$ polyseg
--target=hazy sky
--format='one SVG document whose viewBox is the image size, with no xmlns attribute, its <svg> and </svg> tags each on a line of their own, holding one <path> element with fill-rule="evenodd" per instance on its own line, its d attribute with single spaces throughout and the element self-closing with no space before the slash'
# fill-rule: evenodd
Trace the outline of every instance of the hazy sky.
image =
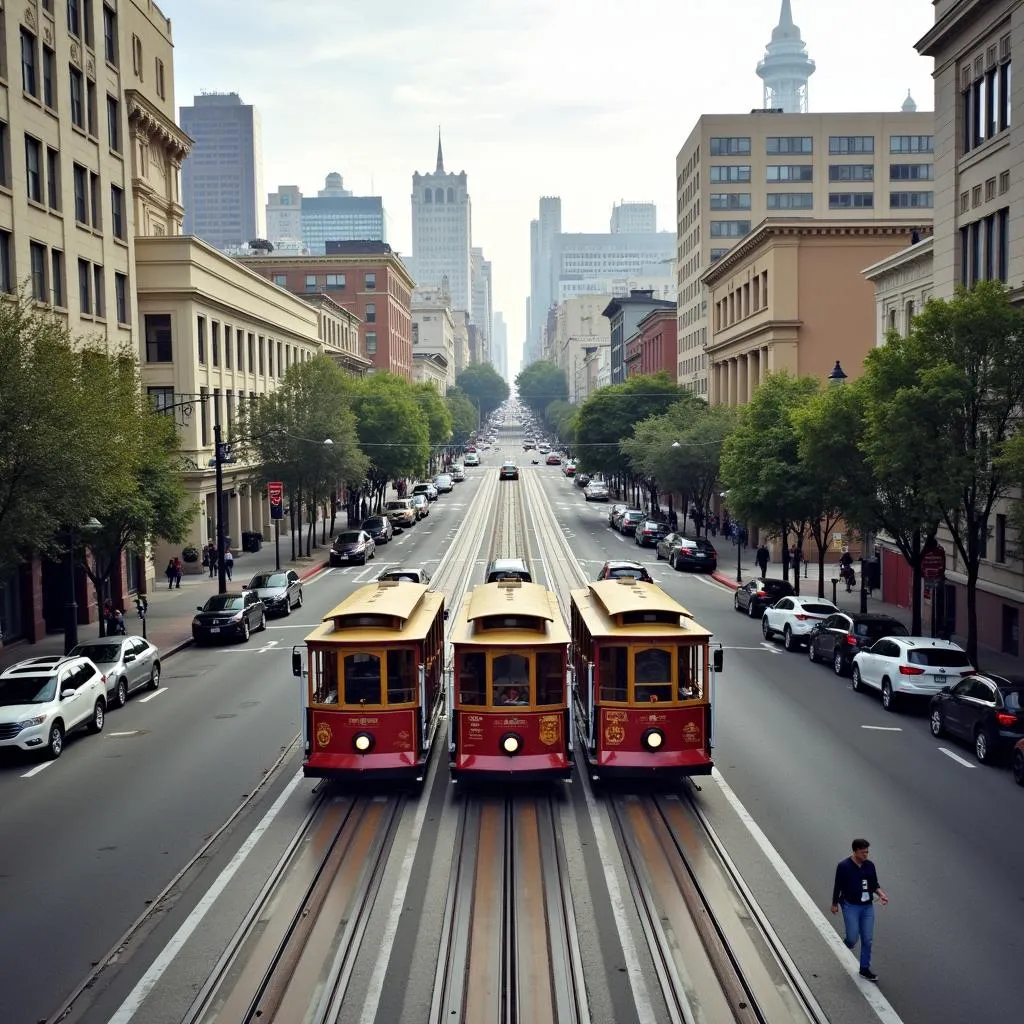
<svg viewBox="0 0 1024 1024">
<path fill-rule="evenodd" d="M 438 123 L 442 128 L 446 169 L 467 172 L 473 207 L 473 241 L 493 263 L 495 309 L 502 310 L 509 325 L 509 370 L 518 369 L 529 286 L 529 226 L 541 194 L 561 195 L 566 231 L 606 231 L 614 200 L 656 200 L 660 227 L 674 230 L 675 156 L 700 113 L 744 112 L 762 105 L 761 82 L 753 72 L 780 14 L 781 0 L 309 0 L 158 0 L 174 29 L 176 103 L 187 105 L 198 91 L 237 91 L 262 117 L 265 189 L 291 183 L 314 195 L 328 172 L 338 170 L 355 194 L 382 195 L 390 218 L 391 244 L 402 253 L 411 252 L 410 175 L 434 169 Z M 910 88 L 921 110 L 933 109 L 931 61 L 918 57 L 912 45 L 933 23 L 930 0 L 792 0 L 794 19 L 818 68 L 810 83 L 811 111 L 897 110 Z"/>
</svg>

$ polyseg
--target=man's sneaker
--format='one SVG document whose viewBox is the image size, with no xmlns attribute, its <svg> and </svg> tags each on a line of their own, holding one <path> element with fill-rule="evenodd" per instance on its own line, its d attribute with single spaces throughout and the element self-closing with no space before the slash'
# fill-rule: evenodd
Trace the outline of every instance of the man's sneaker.
<svg viewBox="0 0 1024 1024">
<path fill-rule="evenodd" d="M 861 977 L 873 982 L 877 982 L 878 976 L 871 969 L 861 968 L 859 972 Z"/>
</svg>

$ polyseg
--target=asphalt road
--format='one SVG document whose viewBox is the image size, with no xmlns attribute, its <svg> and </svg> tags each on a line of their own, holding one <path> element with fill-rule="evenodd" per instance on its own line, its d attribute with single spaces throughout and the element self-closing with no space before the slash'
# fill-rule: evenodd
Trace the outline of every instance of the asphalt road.
<svg viewBox="0 0 1024 1024">
<path fill-rule="evenodd" d="M 539 467 L 545 490 L 576 556 L 590 579 L 607 557 L 634 558 L 651 565 L 653 576 L 725 645 L 725 673 L 718 679 L 717 763 L 721 773 L 808 892 L 827 910 L 836 863 L 849 852 L 851 838 L 862 834 L 872 842 L 871 855 L 891 902 L 877 912 L 874 963 L 881 989 L 906 1023 L 946 1024 L 1015 1019 L 1024 1003 L 1024 974 L 1020 970 L 1024 809 L 1021 794 L 1005 769 L 977 766 L 970 751 L 930 736 L 924 710 L 887 714 L 875 697 L 857 694 L 828 668 L 762 643 L 759 623 L 733 611 L 731 591 L 706 577 L 676 572 L 607 527 L 607 505 L 589 504 L 556 467 Z M 735 566 L 735 547 L 717 538 L 724 571 Z"/>
<path fill-rule="evenodd" d="M 111 711 L 101 736 L 84 735 L 69 742 L 62 758 L 26 778 L 38 762 L 15 757 L 0 761 L 0 902 L 4 907 L 0 935 L 0 1022 L 22 1024 L 46 1019 L 94 964 L 104 956 L 148 905 L 257 785 L 298 731 L 299 694 L 288 663 L 291 645 L 301 640 L 330 608 L 386 564 L 395 562 L 432 571 L 443 555 L 488 465 L 431 505 L 431 515 L 379 551 L 369 566 L 330 570 L 305 584 L 305 606 L 287 618 L 270 619 L 267 632 L 254 634 L 248 644 L 186 650 L 165 662 L 162 688 L 154 694 L 142 690 L 123 710 Z"/>
</svg>

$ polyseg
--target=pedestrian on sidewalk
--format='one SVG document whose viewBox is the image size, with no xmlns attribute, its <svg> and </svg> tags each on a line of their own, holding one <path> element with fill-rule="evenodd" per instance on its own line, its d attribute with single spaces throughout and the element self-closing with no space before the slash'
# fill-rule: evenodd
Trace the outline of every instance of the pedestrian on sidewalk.
<svg viewBox="0 0 1024 1024">
<path fill-rule="evenodd" d="M 769 561 L 769 550 L 763 542 L 758 548 L 755 555 L 755 561 L 760 571 L 761 577 L 764 578 L 767 574 L 767 569 Z"/>
<path fill-rule="evenodd" d="M 802 559 L 802 553 L 795 543 L 790 546 L 790 560 L 793 566 L 794 573 L 794 577 L 798 576 Z"/>
<path fill-rule="evenodd" d="M 175 561 L 172 557 L 171 559 L 169 559 L 168 564 L 165 570 L 165 575 L 168 581 L 168 588 L 170 591 L 173 587 L 176 574 Z"/>
<path fill-rule="evenodd" d="M 113 633 L 117 635 L 126 635 L 126 625 L 123 612 L 120 608 L 114 610 L 113 615 Z"/>
<path fill-rule="evenodd" d="M 230 581 L 232 578 L 234 558 L 232 550 L 228 547 L 224 553 L 224 562 L 226 578 Z"/>
<path fill-rule="evenodd" d="M 205 553 L 204 564 L 206 564 L 209 570 L 209 578 L 213 578 L 217 569 L 217 553 L 216 546 L 212 541 L 205 547 Z"/>
<path fill-rule="evenodd" d="M 182 579 L 184 572 L 184 563 L 180 557 L 174 557 L 174 580 L 176 589 L 180 589 Z"/>
<path fill-rule="evenodd" d="M 871 962 L 874 926 L 874 898 L 876 894 L 880 903 L 886 906 L 888 898 L 878 881 L 875 865 L 868 858 L 870 844 L 866 838 L 854 838 L 851 845 L 852 854 L 837 864 L 832 900 L 831 913 L 836 914 L 842 909 L 845 928 L 845 943 L 852 951 L 860 940 L 860 975 L 870 981 L 877 981 L 877 975 L 871 970 Z"/>
</svg>

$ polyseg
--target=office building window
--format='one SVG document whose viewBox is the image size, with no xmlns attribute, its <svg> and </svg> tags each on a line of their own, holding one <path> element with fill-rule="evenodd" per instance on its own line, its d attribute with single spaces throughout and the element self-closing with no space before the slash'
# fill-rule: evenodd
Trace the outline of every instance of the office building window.
<svg viewBox="0 0 1024 1024">
<path fill-rule="evenodd" d="M 111 185 L 111 204 L 112 226 L 113 235 L 117 238 L 126 239 L 124 192 L 119 186 Z"/>
<path fill-rule="evenodd" d="M 998 245 L 996 267 L 998 279 L 1005 284 L 1008 279 L 1009 233 L 1009 208 L 1003 208 L 997 212 Z"/>
<path fill-rule="evenodd" d="M 849 192 L 845 193 L 829 193 L 829 209 L 870 209 L 874 207 L 874 194 L 870 192 Z"/>
<path fill-rule="evenodd" d="M 94 229 L 101 230 L 102 224 L 101 185 L 99 175 L 94 172 L 90 172 L 90 191 L 91 223 Z"/>
<path fill-rule="evenodd" d="M 255 372 L 255 337 L 253 333 L 248 333 L 247 338 L 248 360 L 248 372 L 251 373 Z"/>
<path fill-rule="evenodd" d="M 120 113 L 118 98 L 107 95 L 107 109 L 108 131 L 109 147 L 113 152 L 121 153 Z"/>
<path fill-rule="evenodd" d="M 285 289 L 287 286 L 287 276 L 284 274 L 274 274 L 272 279 L 274 284 Z"/>
<path fill-rule="evenodd" d="M 376 332 L 366 332 L 365 337 L 366 353 L 371 356 L 377 354 L 377 336 Z"/>
<path fill-rule="evenodd" d="M 207 387 L 200 387 L 200 442 L 204 447 L 209 445 L 209 416 L 208 407 L 209 391 Z"/>
<path fill-rule="evenodd" d="M 32 298 L 40 302 L 49 302 L 46 275 L 47 251 L 45 245 L 34 241 L 30 241 L 29 248 Z"/>
<path fill-rule="evenodd" d="M 782 154 L 797 155 L 808 155 L 813 153 L 813 137 L 767 137 L 766 142 L 766 153 L 770 155 Z"/>
<path fill-rule="evenodd" d="M 224 348 L 223 346 L 224 364 L 225 368 L 231 369 L 232 365 L 232 354 L 233 336 L 232 327 L 226 323 L 223 328 Z"/>
<path fill-rule="evenodd" d="M 933 135 L 892 135 L 890 139 L 890 154 L 905 154 L 934 153 Z"/>
<path fill-rule="evenodd" d="M 107 62 L 116 67 L 118 63 L 118 46 L 117 13 L 109 6 L 104 3 L 103 10 L 104 54 Z"/>
<path fill-rule="evenodd" d="M 244 356 L 244 347 L 245 333 L 241 328 L 236 329 L 236 365 L 239 371 L 244 371 L 245 367 Z"/>
<path fill-rule="evenodd" d="M 196 319 L 197 327 L 197 357 L 200 364 L 206 364 L 206 318 L 200 315 Z"/>
<path fill-rule="evenodd" d="M 367 303 L 365 307 L 365 323 L 375 323 L 377 319 L 377 311 L 375 303 Z"/>
<path fill-rule="evenodd" d="M 855 154 L 874 154 L 874 136 L 829 136 L 829 153 L 834 155 Z"/>
<path fill-rule="evenodd" d="M 283 346 L 281 342 L 276 342 L 276 357 L 277 373 L 278 377 L 284 376 L 285 366 L 282 359 Z"/>
<path fill-rule="evenodd" d="M 22 78 L 23 91 L 35 97 L 38 97 L 36 46 L 37 42 L 35 36 L 22 27 L 20 31 Z"/>
<path fill-rule="evenodd" d="M 96 316 L 101 318 L 106 317 L 105 288 L 103 266 L 93 265 L 93 286 L 94 312 Z"/>
<path fill-rule="evenodd" d="M 10 137 L 7 123 L 0 120 L 0 186 L 9 188 L 11 184 L 10 171 L 9 146 Z"/>
<path fill-rule="evenodd" d="M 93 0 L 81 0 L 82 14 L 82 24 L 85 44 L 93 49 L 95 44 L 93 18 Z"/>
<path fill-rule="evenodd" d="M 67 16 L 68 30 L 70 34 L 80 38 L 82 33 L 81 29 L 82 21 L 80 0 L 67 0 Z"/>
<path fill-rule="evenodd" d="M 64 254 L 56 249 L 51 249 L 50 283 L 53 305 L 62 308 L 66 306 L 66 299 L 64 283 Z"/>
<path fill-rule="evenodd" d="M 1011 61 L 1007 59 L 1000 65 L 999 74 L 998 130 L 1002 131 L 1011 126 Z"/>
<path fill-rule="evenodd" d="M 328 290 L 332 290 L 344 289 L 346 285 L 345 274 L 328 274 L 326 277 L 326 286 Z"/>
<path fill-rule="evenodd" d="M 768 210 L 808 210 L 813 208 L 813 193 L 768 193 L 766 197 Z"/>
<path fill-rule="evenodd" d="M 978 281 L 995 279 L 1007 282 L 1010 238 L 1009 233 L 1009 208 L 1005 207 L 981 219 L 960 227 L 959 255 L 960 259 L 959 276 L 960 283 L 967 287 L 973 287 Z"/>
<path fill-rule="evenodd" d="M 729 253 L 730 249 L 728 248 L 712 248 L 710 254 L 710 259 L 712 263 L 717 261 Z"/>
<path fill-rule="evenodd" d="M 27 184 L 27 195 L 30 200 L 37 203 L 43 203 L 42 158 L 42 146 L 40 141 L 26 134 L 25 141 Z"/>
<path fill-rule="evenodd" d="M 710 210 L 751 210 L 751 193 L 712 193 L 710 197 Z"/>
<path fill-rule="evenodd" d="M 712 183 L 749 183 L 751 179 L 751 165 L 712 165 L 710 172 L 710 179 Z"/>
<path fill-rule="evenodd" d="M 97 88 L 95 83 L 91 81 L 87 81 L 86 86 L 86 99 L 87 131 L 90 136 L 98 139 L 97 92 Z"/>
<path fill-rule="evenodd" d="M 375 290 L 377 285 L 376 282 L 376 274 L 372 272 L 367 272 L 364 278 L 364 282 L 366 290 Z"/>
<path fill-rule="evenodd" d="M 830 164 L 829 169 L 829 182 L 845 182 L 849 181 L 870 182 L 874 180 L 874 166 L 870 164 Z"/>
<path fill-rule="evenodd" d="M 920 164 L 890 164 L 890 181 L 932 181 L 934 176 L 932 164 L 918 163 Z"/>
<path fill-rule="evenodd" d="M 92 277 L 91 268 L 89 262 L 80 258 L 78 261 L 78 276 L 80 304 L 80 312 L 83 314 L 92 314 Z"/>
<path fill-rule="evenodd" d="M 56 64 L 56 55 L 52 49 L 44 45 L 42 49 L 42 71 L 43 101 L 46 106 L 52 109 L 57 109 Z"/>
<path fill-rule="evenodd" d="M 47 147 L 46 156 L 47 178 L 47 202 L 50 209 L 59 211 L 61 207 L 60 155 L 58 151 Z"/>
<path fill-rule="evenodd" d="M 12 256 L 13 251 L 12 236 L 10 232 L 0 229 L 0 291 L 10 294 L 15 290 L 14 272 Z"/>
<path fill-rule="evenodd" d="M 710 141 L 710 156 L 736 156 L 751 155 L 751 141 L 749 137 L 712 137 Z"/>
<path fill-rule="evenodd" d="M 173 361 L 172 328 L 170 314 L 144 314 L 144 329 L 146 344 L 146 363 L 168 363 Z"/>
<path fill-rule="evenodd" d="M 890 209 L 933 208 L 933 191 L 919 191 L 909 192 L 890 192 Z"/>
<path fill-rule="evenodd" d="M 258 373 L 262 376 L 266 374 L 265 340 L 264 336 L 258 336 Z"/>
<path fill-rule="evenodd" d="M 128 289 L 128 280 L 126 275 L 121 273 L 115 273 L 114 277 L 115 289 L 115 301 L 117 322 L 120 324 L 130 324 L 130 319 Z"/>
<path fill-rule="evenodd" d="M 169 414 L 174 411 L 175 399 L 174 388 L 165 386 L 147 387 L 147 396 L 152 410 L 157 413 Z"/>
<path fill-rule="evenodd" d="M 85 130 L 85 106 L 84 85 L 81 71 L 73 67 L 70 70 L 70 92 L 71 114 L 72 124 L 81 129 Z"/>
<path fill-rule="evenodd" d="M 155 63 L 156 81 L 156 88 L 158 96 L 162 99 L 166 99 L 165 66 L 163 61 L 157 58 Z"/>
<path fill-rule="evenodd" d="M 769 165 L 766 169 L 766 182 L 784 182 L 788 181 L 805 183 L 813 181 L 813 165 Z"/>
<path fill-rule="evenodd" d="M 305 292 L 317 292 L 318 280 L 316 275 L 305 275 Z"/>
<path fill-rule="evenodd" d="M 995 556 L 994 560 L 998 563 L 1005 563 L 1007 560 L 1007 545 L 1006 541 L 1007 533 L 1007 516 L 1004 514 L 997 514 L 995 518 Z"/>
<path fill-rule="evenodd" d="M 710 227 L 710 232 L 711 236 L 716 238 L 723 237 L 739 238 L 745 236 L 750 230 L 751 222 L 748 220 L 712 220 Z"/>
<path fill-rule="evenodd" d="M 73 179 L 75 210 L 76 221 L 82 224 L 88 225 L 88 172 L 84 167 L 76 163 L 73 167 Z"/>
<path fill-rule="evenodd" d="M 216 367 L 220 365 L 220 323 L 216 321 L 211 321 L 210 331 L 211 331 L 210 341 L 212 365 Z"/>
<path fill-rule="evenodd" d="M 267 360 L 268 376 L 272 377 L 275 376 L 274 341 L 268 337 L 267 340 Z"/>
</svg>

